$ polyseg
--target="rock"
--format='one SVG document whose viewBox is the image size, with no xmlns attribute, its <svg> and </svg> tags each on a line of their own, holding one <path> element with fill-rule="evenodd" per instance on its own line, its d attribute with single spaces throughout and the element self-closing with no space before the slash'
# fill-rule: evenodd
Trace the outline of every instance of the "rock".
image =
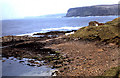
<svg viewBox="0 0 120 78">
<path fill-rule="evenodd" d="M 64 72 L 64 70 L 60 70 L 60 72 Z"/>
<path fill-rule="evenodd" d="M 96 51 L 100 52 L 105 51 L 103 49 L 99 49 Z"/>
<path fill-rule="evenodd" d="M 29 66 L 30 66 L 30 64 L 26 64 Z"/>
<path fill-rule="evenodd" d="M 114 46 L 116 44 L 114 43 L 109 43 L 110 46 Z"/>
<path fill-rule="evenodd" d="M 2 62 L 5 62 L 5 60 L 2 60 Z"/>
<path fill-rule="evenodd" d="M 58 60 L 53 62 L 55 63 L 53 64 L 62 64 L 63 62 L 63 60 Z"/>
<path fill-rule="evenodd" d="M 55 71 L 51 71 L 53 72 L 52 75 L 53 76 L 57 76 L 58 72 L 58 70 L 53 70 Z"/>
<path fill-rule="evenodd" d="M 19 63 L 25 62 L 23 61 L 19 61 Z"/>
<path fill-rule="evenodd" d="M 33 64 L 31 65 L 29 66 L 37 66 Z"/>
<path fill-rule="evenodd" d="M 69 64 L 68 62 L 65 62 L 63 63 L 65 66 Z"/>
<path fill-rule="evenodd" d="M 55 65 L 51 68 L 59 68 L 63 66 L 60 64 L 56 65 Z"/>
<path fill-rule="evenodd" d="M 76 64 L 76 66 L 81 66 L 81 64 Z"/>
<path fill-rule="evenodd" d="M 38 62 L 34 62 L 34 64 L 41 64 Z"/>
<path fill-rule="evenodd" d="M 39 64 L 39 65 L 36 66 L 38 67 L 43 66 L 41 65 L 43 64 Z"/>
<path fill-rule="evenodd" d="M 34 63 L 34 60 L 30 60 L 27 62 Z"/>
<path fill-rule="evenodd" d="M 42 35 L 44 37 L 48 37 L 53 38 L 51 37 L 55 38 L 61 35 L 64 35 L 66 33 L 75 32 L 77 30 L 73 30 L 69 31 L 52 31 L 44 33 L 37 33 L 32 35 Z"/>
<path fill-rule="evenodd" d="M 100 23 L 96 21 L 91 21 L 90 23 L 89 21 L 89 26 L 95 26 L 106 25 L 104 23 Z"/>
</svg>

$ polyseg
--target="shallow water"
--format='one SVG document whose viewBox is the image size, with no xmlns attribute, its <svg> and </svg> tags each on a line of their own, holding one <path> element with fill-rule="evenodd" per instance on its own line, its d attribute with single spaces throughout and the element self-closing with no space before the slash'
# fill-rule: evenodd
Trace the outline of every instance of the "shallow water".
<svg viewBox="0 0 120 78">
<path fill-rule="evenodd" d="M 35 66 L 29 66 L 27 65 L 26 60 L 31 60 L 26 58 L 19 60 L 15 58 L 12 57 L 8 59 L 4 58 L 3 57 L 4 62 L 2 62 L 2 76 L 51 76 L 53 72 L 54 70 L 55 72 L 55 69 L 51 69 L 50 67 L 44 65 L 39 67 Z M 26 62 L 20 63 L 18 63 L 21 61 L 25 61 Z"/>
</svg>

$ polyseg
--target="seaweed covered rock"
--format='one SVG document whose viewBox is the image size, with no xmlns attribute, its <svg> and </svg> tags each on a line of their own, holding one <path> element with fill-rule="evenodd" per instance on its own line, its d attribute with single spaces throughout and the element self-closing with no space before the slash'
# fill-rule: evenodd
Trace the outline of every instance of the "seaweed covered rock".
<svg viewBox="0 0 120 78">
<path fill-rule="evenodd" d="M 89 26 L 83 27 L 76 31 L 71 37 L 78 38 L 86 39 L 91 40 L 97 40 L 104 41 L 110 43 L 108 42 L 113 42 L 120 45 L 120 18 L 117 18 L 113 20 L 105 23 L 105 25 L 95 26 Z"/>
</svg>

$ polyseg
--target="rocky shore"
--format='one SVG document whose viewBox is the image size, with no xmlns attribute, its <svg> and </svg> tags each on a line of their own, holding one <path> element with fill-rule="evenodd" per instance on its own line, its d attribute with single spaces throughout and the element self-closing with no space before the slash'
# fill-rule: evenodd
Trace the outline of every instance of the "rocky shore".
<svg viewBox="0 0 120 78">
<path fill-rule="evenodd" d="M 104 36 L 106 37 L 101 36 L 104 34 L 100 34 L 99 27 L 102 33 L 108 32 L 105 30 L 104 26 L 108 28 L 110 28 L 105 25 L 108 25 L 112 28 L 111 26 L 116 26 L 117 24 L 119 28 L 119 24 L 113 20 L 112 22 L 108 22 L 104 25 L 98 26 L 96 27 L 97 33 L 97 35 L 96 37 L 96 32 L 94 31 L 95 33 L 91 32 L 93 31 L 95 27 L 96 26 L 90 26 L 84 27 L 76 31 L 77 30 L 69 31 L 55 31 L 44 33 L 38 33 L 33 35 L 33 37 L 27 36 L 8 36 L 2 37 L 2 47 L 1 45 L 2 51 L 2 57 L 7 57 L 5 58 L 13 57 L 23 59 L 21 58 L 26 58 L 35 59 L 39 61 L 44 61 L 44 64 L 48 65 L 52 68 L 55 68 L 59 70 L 54 72 L 58 75 L 56 76 L 111 76 L 115 77 L 116 76 L 118 77 L 119 74 L 117 74 L 119 71 L 119 62 L 120 42 L 119 37 L 120 39 L 119 32 L 111 33 L 111 31 L 109 31 L 112 36 L 112 37 L 107 34 L 108 37 Z M 64 34 L 69 33 L 74 31 L 76 33 L 71 34 L 66 36 L 66 35 Z M 29 62 L 36 63 L 35 61 L 31 61 Z M 112 34 L 114 33 L 115 35 L 115 36 Z M 88 34 L 85 33 L 88 32 Z M 113 71 L 110 71 L 112 70 L 113 68 Z"/>
</svg>

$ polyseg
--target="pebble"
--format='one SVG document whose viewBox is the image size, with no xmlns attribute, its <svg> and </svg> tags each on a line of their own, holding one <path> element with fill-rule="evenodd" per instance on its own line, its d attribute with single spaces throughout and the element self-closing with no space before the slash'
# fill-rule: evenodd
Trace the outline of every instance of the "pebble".
<svg viewBox="0 0 120 78">
<path fill-rule="evenodd" d="M 76 64 L 76 66 L 81 66 L 81 64 Z"/>
<path fill-rule="evenodd" d="M 19 61 L 19 63 L 25 62 L 23 61 Z"/>
<path fill-rule="evenodd" d="M 5 60 L 2 60 L 2 62 L 5 62 Z"/>
</svg>

